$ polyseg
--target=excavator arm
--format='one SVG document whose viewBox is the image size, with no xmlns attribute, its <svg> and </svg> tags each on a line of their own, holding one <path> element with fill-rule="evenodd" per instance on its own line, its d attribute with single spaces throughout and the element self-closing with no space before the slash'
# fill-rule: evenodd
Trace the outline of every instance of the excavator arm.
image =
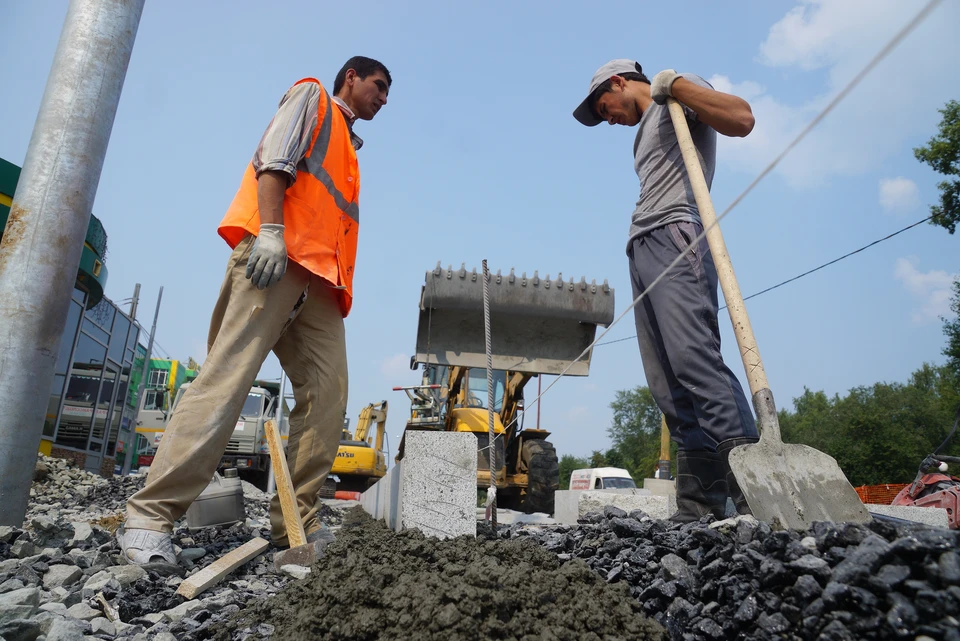
<svg viewBox="0 0 960 641">
<path fill-rule="evenodd" d="M 388 404 L 385 400 L 377 404 L 372 403 L 363 408 L 360 413 L 354 436 L 354 441 L 366 441 L 370 428 L 373 423 L 377 423 L 377 430 L 376 447 L 379 451 L 382 447 L 383 437 L 387 415 L 387 408 Z"/>
</svg>

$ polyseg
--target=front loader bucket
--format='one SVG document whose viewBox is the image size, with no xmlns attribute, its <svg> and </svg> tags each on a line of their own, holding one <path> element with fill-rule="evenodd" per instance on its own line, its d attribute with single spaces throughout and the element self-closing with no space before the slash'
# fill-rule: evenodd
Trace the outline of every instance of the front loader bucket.
<svg viewBox="0 0 960 641">
<path fill-rule="evenodd" d="M 586 280 L 563 282 L 561 274 L 555 279 L 515 275 L 512 269 L 509 275 L 491 274 L 489 290 L 493 368 L 533 374 L 559 374 L 577 358 L 594 340 L 597 325 L 609 326 L 614 317 L 614 290 L 605 282 L 601 285 Z M 415 361 L 422 363 L 479 368 L 486 368 L 482 273 L 474 269 L 470 273 L 462 265 L 459 270 L 441 269 L 439 262 L 435 269 L 426 273 L 421 299 Z M 588 376 L 592 350 L 567 370 L 567 375 Z"/>
</svg>

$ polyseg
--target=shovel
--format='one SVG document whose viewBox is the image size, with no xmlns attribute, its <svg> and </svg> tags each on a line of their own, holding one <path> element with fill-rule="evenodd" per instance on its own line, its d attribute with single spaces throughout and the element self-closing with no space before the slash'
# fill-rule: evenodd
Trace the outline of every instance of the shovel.
<svg viewBox="0 0 960 641">
<path fill-rule="evenodd" d="M 786 528 L 807 529 L 816 521 L 853 522 L 869 522 L 871 516 L 834 458 L 809 446 L 783 443 L 776 408 L 745 307 L 716 217 L 709 192 L 682 107 L 674 98 L 668 98 L 667 102 L 686 169 L 704 228 L 708 229 L 707 238 L 745 369 L 760 430 L 760 442 L 736 447 L 729 452 L 729 465 L 755 518 Z"/>
</svg>

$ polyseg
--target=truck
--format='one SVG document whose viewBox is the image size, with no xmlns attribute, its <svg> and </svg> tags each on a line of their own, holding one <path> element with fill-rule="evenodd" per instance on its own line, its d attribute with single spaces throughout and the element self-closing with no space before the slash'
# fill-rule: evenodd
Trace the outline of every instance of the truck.
<svg viewBox="0 0 960 641">
<path fill-rule="evenodd" d="M 265 435 L 264 423 L 270 419 L 277 420 L 280 403 L 280 386 L 278 382 L 257 380 L 249 390 L 234 431 L 217 469 L 236 468 L 241 478 L 251 483 L 262 490 L 266 490 L 269 476 L 270 458 Z M 137 433 L 148 438 L 147 449 L 138 451 L 138 465 L 149 466 L 162 438 L 165 427 L 177 405 L 192 383 L 188 382 L 181 385 L 173 402 L 168 411 L 154 410 L 141 411 L 142 418 L 138 416 Z M 284 444 L 287 439 L 289 427 L 286 421 L 277 421 Z M 162 415 L 162 421 L 155 415 L 156 411 Z"/>
<path fill-rule="evenodd" d="M 571 475 L 569 490 L 625 489 L 636 488 L 635 481 L 626 469 L 611 467 L 604 467 L 602 468 L 590 468 L 574 470 Z"/>
</svg>

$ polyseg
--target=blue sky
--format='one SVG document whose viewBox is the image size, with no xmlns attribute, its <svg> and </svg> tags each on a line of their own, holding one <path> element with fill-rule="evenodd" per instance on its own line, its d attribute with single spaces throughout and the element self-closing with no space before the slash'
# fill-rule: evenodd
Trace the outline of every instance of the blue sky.
<svg viewBox="0 0 960 641">
<path fill-rule="evenodd" d="M 166 354 L 203 359 L 208 324 L 230 251 L 215 229 L 284 90 L 301 77 L 316 76 L 328 86 L 345 59 L 358 53 L 383 60 L 395 78 L 389 102 L 373 122 L 361 123 L 362 223 L 353 311 L 346 321 L 351 384 L 348 413 L 353 418 L 368 401 L 389 400 L 391 443 L 396 444 L 408 410 L 407 398 L 391 387 L 419 382 L 407 363 L 415 342 L 418 296 L 425 272 L 437 263 L 478 267 L 485 257 L 492 268 L 610 280 L 620 313 L 630 302 L 625 236 L 639 187 L 632 166 L 633 128 L 582 127 L 570 116 L 596 68 L 615 56 L 636 58 L 651 75 L 664 68 L 696 73 L 750 101 L 758 121 L 746 140 L 721 140 L 712 197 L 720 212 L 923 4 L 912 0 L 843 0 L 661 3 L 607 2 L 588 12 L 586 2 L 366 3 L 360 12 L 351 3 L 147 0 L 94 206 L 109 235 L 107 296 L 124 300 L 142 282 L 139 321 L 149 328 L 158 287 L 165 287 L 157 339 Z M 722 227 L 743 293 L 756 292 L 921 219 L 936 198 L 937 175 L 914 159 L 912 150 L 933 135 L 944 101 L 960 98 L 959 4 L 946 1 L 726 218 Z M 959 272 L 957 238 L 925 224 L 828 269 L 747 302 L 777 404 L 788 407 L 805 386 L 832 394 L 879 381 L 902 381 L 924 362 L 940 363 L 950 278 Z M 0 8 L 0 58 L 5 60 L 0 108 L 0 157 L 22 164 L 66 11 L 67 0 L 5 3 Z M 606 447 L 614 391 L 645 384 L 636 342 L 630 340 L 596 348 L 589 378 L 563 379 L 543 399 L 541 422 L 562 453 L 584 454 Z M 729 323 L 722 317 L 724 356 L 745 382 Z M 630 315 L 607 335 L 610 340 L 634 335 Z M 278 378 L 279 365 L 271 355 L 261 374 Z"/>
</svg>

